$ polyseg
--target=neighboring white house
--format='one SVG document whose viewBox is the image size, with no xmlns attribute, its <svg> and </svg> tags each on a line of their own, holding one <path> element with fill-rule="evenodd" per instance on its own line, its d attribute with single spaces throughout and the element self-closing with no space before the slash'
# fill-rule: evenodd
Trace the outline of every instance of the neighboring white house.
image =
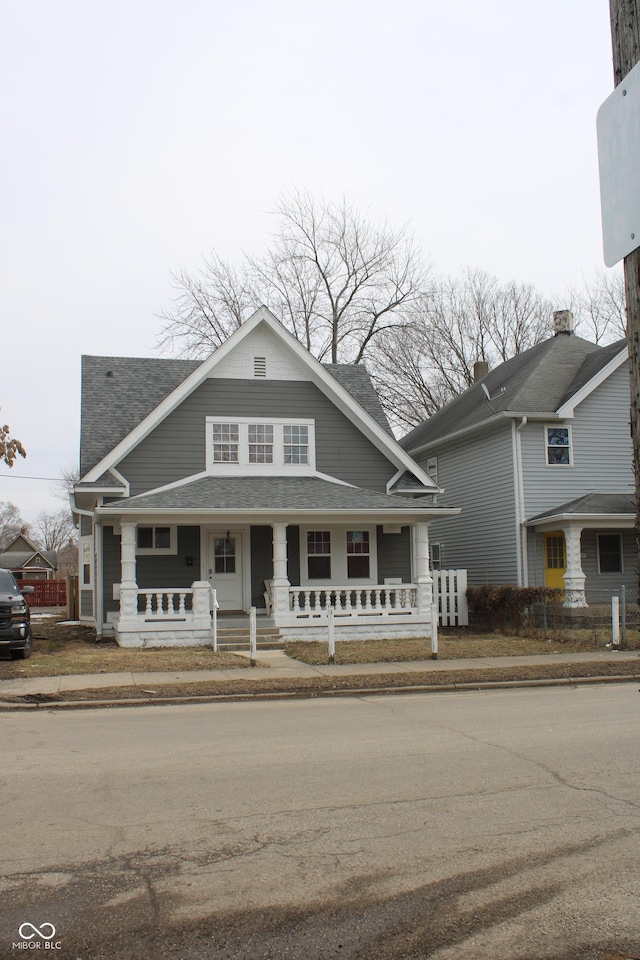
<svg viewBox="0 0 640 960">
<path fill-rule="evenodd" d="M 339 636 L 430 635 L 433 618 L 428 529 L 433 519 L 458 512 L 437 504 L 438 486 L 395 440 L 363 365 L 322 365 L 263 307 L 205 361 L 93 357 L 83 357 L 80 479 L 74 489 L 75 511 L 80 520 L 80 617 L 95 624 L 99 632 L 114 630 L 119 643 L 130 645 L 206 642 L 210 639 L 211 587 L 224 613 L 247 612 L 252 605 L 271 618 L 284 636 L 309 637 L 326 625 L 329 607 L 334 608 Z"/>
<path fill-rule="evenodd" d="M 432 546 L 444 566 L 467 567 L 470 584 L 507 583 L 565 588 L 565 604 L 579 606 L 623 585 L 637 591 L 634 484 L 629 419 L 629 372 L 626 340 L 602 347 L 574 335 L 571 312 L 562 310 L 554 315 L 556 335 L 500 365 L 401 440 L 401 444 L 462 510 L 446 526 L 436 520 L 431 529 Z"/>
</svg>

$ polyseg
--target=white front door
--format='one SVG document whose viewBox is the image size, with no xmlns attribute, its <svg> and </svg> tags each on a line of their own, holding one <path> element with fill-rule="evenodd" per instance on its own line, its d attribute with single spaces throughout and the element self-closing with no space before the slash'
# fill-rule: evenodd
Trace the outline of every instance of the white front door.
<svg viewBox="0 0 640 960">
<path fill-rule="evenodd" d="M 228 611 L 240 611 L 244 610 L 243 593 L 242 547 L 242 534 L 236 531 L 215 531 L 208 534 L 208 575 L 210 583 L 215 590 L 219 608 Z"/>
</svg>

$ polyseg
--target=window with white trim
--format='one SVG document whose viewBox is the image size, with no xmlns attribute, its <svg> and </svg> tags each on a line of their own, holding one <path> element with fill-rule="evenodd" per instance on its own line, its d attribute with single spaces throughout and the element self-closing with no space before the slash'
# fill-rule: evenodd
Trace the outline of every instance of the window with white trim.
<svg viewBox="0 0 640 960">
<path fill-rule="evenodd" d="M 568 466 L 572 465 L 571 443 L 571 433 L 569 427 L 562 427 L 548 426 L 545 428 L 546 450 L 546 459 L 547 465 L 554 466 Z"/>
<path fill-rule="evenodd" d="M 308 475 L 315 471 L 315 434 L 313 421 L 289 418 L 278 420 L 262 418 L 237 418 L 232 421 L 226 418 L 206 417 L 206 438 L 207 468 L 210 473 L 219 474 L 238 473 L 238 468 L 242 468 L 242 473 Z"/>
<path fill-rule="evenodd" d="M 239 428 L 237 423 L 213 423 L 212 427 L 213 443 L 213 461 L 217 463 L 238 462 L 239 458 Z"/>
<path fill-rule="evenodd" d="M 430 552 L 430 564 L 432 570 L 441 570 L 442 559 L 441 550 L 441 544 L 436 542 L 431 542 L 429 546 Z"/>
<path fill-rule="evenodd" d="M 370 543 L 369 530 L 348 530 L 346 534 L 347 574 L 348 579 L 368 579 L 370 576 Z"/>
<path fill-rule="evenodd" d="M 307 534 L 307 565 L 308 579 L 330 581 L 331 577 L 331 533 L 327 530 L 309 530 Z"/>
<path fill-rule="evenodd" d="M 136 553 L 142 555 L 148 554 L 165 555 L 175 555 L 177 551 L 176 526 L 165 525 L 149 526 L 141 525 L 136 528 Z"/>
<path fill-rule="evenodd" d="M 437 484 L 438 472 L 438 460 L 436 456 L 430 457 L 427 461 L 426 471 L 429 477 Z"/>
<path fill-rule="evenodd" d="M 623 573 L 623 564 L 622 543 L 620 534 L 617 533 L 597 534 L 598 571 L 602 574 L 607 573 Z"/>
</svg>

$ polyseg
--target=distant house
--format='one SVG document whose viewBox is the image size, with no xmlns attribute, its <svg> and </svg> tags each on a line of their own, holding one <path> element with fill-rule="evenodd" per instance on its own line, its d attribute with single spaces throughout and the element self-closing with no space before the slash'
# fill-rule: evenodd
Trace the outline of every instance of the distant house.
<svg viewBox="0 0 640 960">
<path fill-rule="evenodd" d="M 431 529 L 432 548 L 444 566 L 466 566 L 470 583 L 511 583 L 565 588 L 565 604 L 579 606 L 604 596 L 624 584 L 635 592 L 637 567 L 634 485 L 629 420 L 629 372 L 626 340 L 602 347 L 576 336 L 569 310 L 554 314 L 555 335 L 497 367 L 400 441 L 403 447 L 463 510 L 445 526 L 435 519 Z"/>
<path fill-rule="evenodd" d="M 41 550 L 23 533 L 19 533 L 11 542 L 0 555 L 0 567 L 11 571 L 18 580 L 52 579 L 56 571 L 56 555 L 54 551 Z"/>
<path fill-rule="evenodd" d="M 228 340 L 204 361 L 94 357 L 83 357 L 80 479 L 74 489 L 75 509 L 80 521 L 79 564 L 81 618 L 94 623 L 99 632 L 113 631 L 122 645 L 170 645 L 210 641 L 212 588 L 222 614 L 246 614 L 252 606 L 287 637 L 325 636 L 330 608 L 335 612 L 339 636 L 430 635 L 433 618 L 432 578 L 429 566 L 428 527 L 435 518 L 457 512 L 437 504 L 438 486 L 395 441 L 364 366 L 320 363 L 263 307 Z"/>
</svg>

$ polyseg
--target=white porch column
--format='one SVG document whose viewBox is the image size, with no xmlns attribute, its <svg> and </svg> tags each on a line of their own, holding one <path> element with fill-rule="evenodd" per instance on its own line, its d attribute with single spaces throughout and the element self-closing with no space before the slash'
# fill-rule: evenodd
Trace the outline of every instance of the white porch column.
<svg viewBox="0 0 640 960">
<path fill-rule="evenodd" d="M 418 614 L 431 616 L 433 599 L 433 581 L 430 570 L 429 557 L 429 547 L 428 522 L 419 522 L 414 525 L 415 532 L 414 577 L 417 588 L 417 602 Z"/>
<path fill-rule="evenodd" d="M 585 591 L 586 577 L 581 566 L 581 528 L 571 525 L 563 529 L 566 548 L 566 568 L 564 576 L 565 590 L 565 597 L 564 606 L 574 608 L 587 606 Z"/>
<path fill-rule="evenodd" d="M 136 523 L 131 521 L 122 521 L 120 525 L 121 537 L 121 573 L 120 596 L 120 621 L 135 619 L 137 615 L 137 596 L 136 563 Z"/>
<path fill-rule="evenodd" d="M 286 533 L 287 523 L 275 521 L 272 525 L 273 533 L 273 568 L 272 591 L 272 606 L 274 618 L 277 618 L 279 614 L 286 615 L 289 611 L 289 590 L 290 582 L 288 578 Z"/>
</svg>

